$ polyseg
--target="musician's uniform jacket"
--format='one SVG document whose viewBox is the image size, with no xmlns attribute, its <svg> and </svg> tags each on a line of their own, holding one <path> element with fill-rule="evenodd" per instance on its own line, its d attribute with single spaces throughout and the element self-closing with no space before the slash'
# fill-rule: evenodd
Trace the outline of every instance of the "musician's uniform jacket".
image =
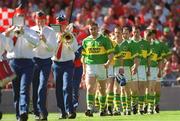
<svg viewBox="0 0 180 121">
<path fill-rule="evenodd" d="M 7 54 L 7 58 L 11 59 L 16 58 L 16 59 L 19 58 L 23 58 L 32 59 L 34 56 L 33 50 L 37 45 L 38 47 L 39 41 L 38 37 L 36 33 L 36 32 L 29 28 L 25 26 L 23 29 L 24 29 L 24 34 L 18 36 L 16 43 L 14 43 L 14 47 L 13 51 L 8 52 Z M 13 38 L 15 34 L 15 32 L 13 32 L 10 34 L 10 38 L 14 39 Z"/>
<path fill-rule="evenodd" d="M 53 63 L 52 67 L 55 81 L 56 81 L 56 93 L 57 105 L 59 109 L 61 109 L 62 116 L 63 115 L 67 113 L 73 113 L 72 93 L 72 81 L 74 69 L 74 64 L 73 62 L 75 58 L 75 53 L 78 49 L 79 47 L 76 39 L 72 33 L 72 43 L 68 45 L 67 46 L 64 42 L 63 44 L 61 53 L 61 57 L 59 60 L 56 55 L 56 53 L 52 58 L 53 62 Z M 58 43 L 61 44 L 59 43 L 63 40 L 59 40 L 59 36 L 58 34 L 57 39 Z M 58 49 L 57 48 L 56 52 L 57 54 Z"/>
<path fill-rule="evenodd" d="M 14 46 L 13 47 L 13 43 L 12 39 L 6 37 L 2 34 L 0 34 L 0 62 L 2 60 L 2 56 L 6 49 L 6 51 L 11 51 L 12 51 L 12 50 Z"/>
<path fill-rule="evenodd" d="M 52 58 L 53 61 L 62 62 L 69 61 L 70 60 L 74 60 L 75 58 L 75 52 L 79 49 L 80 45 L 79 47 L 76 39 L 72 33 L 73 39 L 73 40 L 71 44 L 69 45 L 65 45 L 67 44 L 63 43 L 61 57 L 62 58 L 58 59 L 57 58 L 55 54 Z M 59 44 L 61 40 L 59 40 L 60 37 L 57 33 L 56 37 L 57 37 L 56 41 L 57 39 L 57 44 L 58 42 Z M 56 48 L 56 52 L 57 52 L 58 46 L 58 44 L 56 45 L 55 48 Z"/>
<path fill-rule="evenodd" d="M 46 26 L 42 27 L 42 29 L 39 29 L 39 27 L 37 25 L 31 28 L 40 36 L 42 34 L 45 36 L 46 42 L 39 40 L 40 42 L 39 44 L 34 50 L 35 57 L 34 57 L 33 61 L 35 65 L 35 68 L 33 80 L 33 92 L 37 92 L 35 93 L 37 94 L 33 93 L 33 103 L 34 111 L 35 115 L 39 115 L 40 113 L 44 115 L 46 117 L 48 116 L 48 112 L 46 107 L 47 85 L 48 80 L 51 69 L 52 62 L 51 57 L 53 56 L 56 49 L 56 48 L 53 47 L 57 45 L 56 40 L 56 34 L 54 30 L 50 27 Z M 43 71 L 43 75 L 42 73 Z M 36 99 L 38 100 L 35 100 Z"/>
<path fill-rule="evenodd" d="M 44 59 L 49 58 L 53 56 L 56 49 L 56 48 L 53 47 L 57 45 L 57 44 L 55 31 L 50 27 L 46 26 L 43 27 L 42 30 L 41 29 L 40 31 L 38 26 L 35 26 L 31 28 L 35 31 L 36 31 L 37 35 L 38 34 L 42 33 L 45 37 L 46 38 L 46 42 L 41 41 L 39 40 L 40 42 L 38 46 L 34 49 L 35 57 L 36 57 Z"/>
<path fill-rule="evenodd" d="M 14 43 L 14 47 L 13 50 L 7 53 L 7 58 L 11 59 L 10 60 L 9 63 L 12 68 L 16 74 L 17 78 L 14 78 L 16 79 L 12 81 L 14 94 L 14 102 L 16 110 L 16 118 L 19 119 L 21 115 L 27 114 L 28 112 L 28 106 L 29 94 L 30 82 L 31 84 L 33 74 L 34 66 L 32 59 L 34 56 L 33 50 L 39 43 L 38 34 L 37 36 L 36 32 L 26 26 L 23 27 L 24 32 L 16 37 L 18 39 L 14 39 L 15 37 L 15 33 L 16 29 L 12 32 L 10 34 L 10 38 L 12 38 Z"/>
</svg>

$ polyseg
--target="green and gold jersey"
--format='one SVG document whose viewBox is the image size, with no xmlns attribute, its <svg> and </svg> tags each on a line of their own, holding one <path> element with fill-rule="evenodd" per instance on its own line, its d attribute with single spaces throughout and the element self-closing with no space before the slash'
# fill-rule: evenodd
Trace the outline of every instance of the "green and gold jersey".
<svg viewBox="0 0 180 121">
<path fill-rule="evenodd" d="M 147 65 L 148 63 L 148 57 L 150 54 L 150 42 L 147 41 L 143 39 L 141 39 L 141 40 L 137 42 L 139 47 L 139 57 L 138 55 L 139 59 L 139 64 L 142 65 Z"/>
<path fill-rule="evenodd" d="M 157 67 L 158 65 L 158 60 L 159 62 L 162 58 L 162 51 L 163 53 L 162 47 L 159 41 L 157 40 L 153 40 L 155 41 L 151 42 L 150 47 L 151 47 L 151 51 L 150 54 L 151 52 L 150 57 L 150 62 L 151 60 L 150 65 L 152 67 Z"/>
<path fill-rule="evenodd" d="M 85 60 L 85 64 L 102 64 L 106 63 L 108 59 L 108 55 L 113 52 L 113 47 L 111 42 L 110 39 L 102 35 L 100 35 L 95 39 L 93 39 L 92 36 L 88 36 L 88 37 L 84 39 L 82 46 L 83 48 L 82 52 L 82 56 L 83 56 Z"/>
<path fill-rule="evenodd" d="M 134 59 L 138 54 L 138 52 L 136 48 L 137 48 L 137 43 L 135 41 L 131 40 L 124 40 L 123 42 L 117 45 L 116 44 L 115 51 L 115 57 L 114 55 L 115 59 L 115 64 L 114 66 L 132 66 L 134 63 Z M 119 58 L 123 59 L 123 65 L 120 62 Z"/>
</svg>

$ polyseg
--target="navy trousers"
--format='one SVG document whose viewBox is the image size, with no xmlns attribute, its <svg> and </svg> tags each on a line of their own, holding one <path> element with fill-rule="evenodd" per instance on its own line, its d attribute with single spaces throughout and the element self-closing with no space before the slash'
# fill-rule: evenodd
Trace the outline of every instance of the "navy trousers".
<svg viewBox="0 0 180 121">
<path fill-rule="evenodd" d="M 75 67 L 73 78 L 73 107 L 76 109 L 77 108 L 79 103 L 78 104 L 79 92 L 79 88 L 81 81 L 82 74 L 83 70 L 82 66 L 78 67 Z"/>
<path fill-rule="evenodd" d="M 17 77 L 12 81 L 14 97 L 14 103 L 16 111 L 16 115 L 17 119 L 21 116 L 19 115 L 26 114 L 24 113 L 28 114 L 29 104 L 29 94 L 30 86 L 32 79 L 33 74 L 34 66 L 32 59 L 11 59 L 9 62 L 10 65 L 16 74 Z"/>
<path fill-rule="evenodd" d="M 38 116 L 39 116 L 40 113 L 46 117 L 48 116 L 48 112 L 46 107 L 47 93 L 47 85 L 52 63 L 51 58 L 43 59 L 38 58 L 34 58 L 33 61 L 35 65 L 33 80 L 33 87 L 32 85 L 33 93 L 33 104 L 34 114 Z"/>
<path fill-rule="evenodd" d="M 73 109 L 72 96 L 72 83 L 74 68 L 73 62 L 71 59 L 70 61 L 62 62 L 58 62 L 54 61 L 52 67 L 53 71 L 54 79 L 56 82 L 56 95 L 57 105 L 60 110 L 61 110 L 62 114 L 71 113 L 75 112 L 74 111 Z"/>
</svg>

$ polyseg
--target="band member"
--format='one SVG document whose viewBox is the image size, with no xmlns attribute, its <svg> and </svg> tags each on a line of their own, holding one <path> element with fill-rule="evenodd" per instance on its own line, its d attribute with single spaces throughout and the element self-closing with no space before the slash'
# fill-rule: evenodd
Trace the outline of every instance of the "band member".
<svg viewBox="0 0 180 121">
<path fill-rule="evenodd" d="M 13 47 L 13 41 L 10 39 L 6 37 L 2 34 L 0 32 L 0 39 L 1 37 L 0 42 L 0 69 L 1 67 L 0 74 L 0 104 L 1 102 L 1 90 L 6 83 L 7 85 L 7 81 L 8 83 L 10 79 L 11 80 L 15 77 L 15 73 L 14 75 L 11 70 L 9 71 L 7 71 L 10 69 L 9 66 L 10 65 L 6 65 L 7 64 L 9 64 L 6 62 L 8 61 L 3 60 L 3 53 L 6 51 L 12 51 Z M 5 69 L 3 68 L 4 64 L 6 67 L 5 68 L 7 69 L 7 67 L 8 66 L 9 69 L 7 70 L 3 70 Z M 2 117 L 2 112 L 0 110 L 0 121 Z"/>
<path fill-rule="evenodd" d="M 57 18 L 57 24 L 59 24 L 61 28 L 61 32 L 57 35 L 58 46 L 55 55 L 52 57 L 53 63 L 52 67 L 53 71 L 54 79 L 56 82 L 56 93 L 57 107 L 61 110 L 62 116 L 59 118 L 64 118 L 62 119 L 68 118 L 73 119 L 71 118 L 76 118 L 76 114 L 73 107 L 72 96 L 72 87 L 74 67 L 75 52 L 79 49 L 78 44 L 75 37 L 74 36 L 67 28 L 68 23 L 64 16 L 60 16 L 58 17 Z"/>
<path fill-rule="evenodd" d="M 83 76 L 85 76 L 85 80 L 87 89 L 87 95 L 86 93 L 87 101 L 87 110 L 85 113 L 86 116 L 93 116 L 93 106 L 95 98 L 96 86 L 97 83 L 99 83 L 100 101 L 100 116 L 105 116 L 106 114 L 105 110 L 106 94 L 106 81 L 107 77 L 106 72 L 106 68 L 108 68 L 113 56 L 112 53 L 113 49 L 112 48 L 112 44 L 110 40 L 106 37 L 98 33 L 98 26 L 96 23 L 92 22 L 89 26 L 90 36 L 84 39 L 82 46 L 83 46 L 82 56 L 83 68 Z"/>
<path fill-rule="evenodd" d="M 79 30 L 77 27 L 74 27 L 73 29 L 73 33 L 77 34 L 76 36 L 79 48 L 75 53 L 74 68 L 75 66 L 73 77 L 73 105 L 75 112 L 79 104 L 79 88 L 81 81 L 83 70 L 82 64 L 81 61 L 82 44 L 83 39 L 87 37 L 88 36 L 87 32 Z"/>
<path fill-rule="evenodd" d="M 45 25 L 46 21 L 46 16 L 43 11 L 38 11 L 36 14 L 36 26 L 32 26 L 34 27 L 30 28 L 37 32 L 38 36 L 39 34 L 39 39 L 40 43 L 34 50 L 35 56 L 33 59 L 33 61 L 35 65 L 34 75 L 33 82 L 33 87 L 32 85 L 33 91 L 33 97 L 32 95 L 33 101 L 33 105 L 35 117 L 36 119 L 47 120 L 48 113 L 46 105 L 47 95 L 47 84 L 49 76 L 51 69 L 51 65 L 52 63 L 51 58 L 53 55 L 55 50 L 53 45 L 56 45 L 56 36 L 55 31 L 51 28 Z"/>
<path fill-rule="evenodd" d="M 39 44 L 39 40 L 37 35 L 36 32 L 24 25 L 15 25 L 17 26 L 13 26 L 6 31 L 5 32 L 6 36 L 8 36 L 12 39 L 14 43 L 14 47 L 13 51 L 7 53 L 7 59 L 8 57 L 10 59 L 9 63 L 11 64 L 10 65 L 16 74 L 17 77 L 12 81 L 14 96 L 14 102 L 16 110 L 16 116 L 17 120 L 22 121 L 27 121 L 28 119 L 29 99 L 29 93 L 30 85 L 32 80 L 34 65 L 32 59 L 34 56 L 33 51 L 34 47 L 35 47 Z M 25 11 L 21 6 L 16 9 L 16 13 L 15 16 L 18 17 L 25 17 Z"/>
</svg>

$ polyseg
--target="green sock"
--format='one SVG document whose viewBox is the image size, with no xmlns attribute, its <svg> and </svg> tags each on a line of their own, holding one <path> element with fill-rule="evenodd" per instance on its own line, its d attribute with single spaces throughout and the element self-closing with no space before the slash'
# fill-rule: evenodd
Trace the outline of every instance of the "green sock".
<svg viewBox="0 0 180 121">
<path fill-rule="evenodd" d="M 100 102 L 100 111 L 104 111 L 105 108 L 106 96 L 100 96 L 99 100 Z"/>
<path fill-rule="evenodd" d="M 131 96 L 127 96 L 127 109 L 130 110 L 131 110 Z"/>
<path fill-rule="evenodd" d="M 155 102 L 154 104 L 155 96 L 154 94 L 149 94 L 148 97 L 149 106 L 151 107 L 148 107 L 152 110 L 154 110 L 154 106 Z"/>
<path fill-rule="evenodd" d="M 158 105 L 160 101 L 160 94 L 155 94 L 155 105 Z"/>
<path fill-rule="evenodd" d="M 99 110 L 100 105 L 99 100 L 99 93 L 96 93 L 95 98 L 95 108 Z"/>
<path fill-rule="evenodd" d="M 138 101 L 138 96 L 136 95 L 132 95 L 132 106 L 133 106 L 137 105 Z"/>
<path fill-rule="evenodd" d="M 144 96 L 139 96 L 138 98 L 139 110 L 143 110 L 143 106 L 144 100 L 145 99 Z"/>
<path fill-rule="evenodd" d="M 118 111 L 120 107 L 120 94 L 114 94 L 114 110 Z"/>
<path fill-rule="evenodd" d="M 144 98 L 144 102 L 145 106 L 148 106 L 148 95 L 150 94 L 147 94 L 149 93 L 145 94 Z"/>
<path fill-rule="evenodd" d="M 87 102 L 87 109 L 89 110 L 93 110 L 93 106 L 95 97 L 94 95 L 88 94 L 86 98 Z"/>
<path fill-rule="evenodd" d="M 113 102 L 114 94 L 115 93 L 111 92 L 107 94 L 107 98 L 106 102 L 107 100 L 107 105 L 108 107 L 113 105 Z"/>
<path fill-rule="evenodd" d="M 127 107 L 127 97 L 125 96 L 121 96 L 121 103 L 123 112 L 125 112 Z"/>
</svg>

